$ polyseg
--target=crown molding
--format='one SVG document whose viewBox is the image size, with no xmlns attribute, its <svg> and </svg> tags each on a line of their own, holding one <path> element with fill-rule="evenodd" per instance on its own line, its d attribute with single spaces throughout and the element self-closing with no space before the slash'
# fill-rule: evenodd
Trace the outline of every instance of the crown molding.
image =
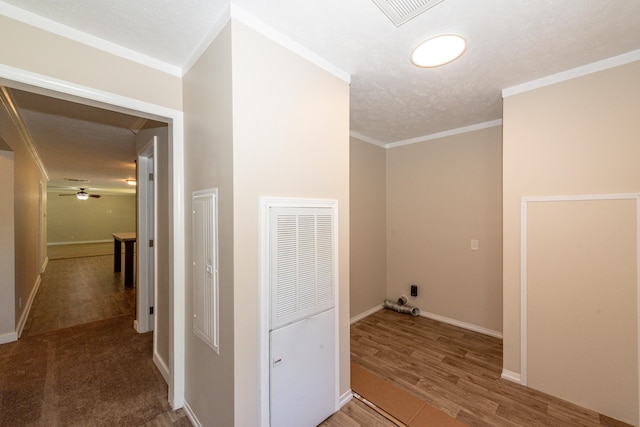
<svg viewBox="0 0 640 427">
<path fill-rule="evenodd" d="M 376 146 L 382 148 L 386 148 L 386 144 L 384 143 L 356 132 L 354 131 L 350 131 L 350 136 L 366 143 L 368 143 Z"/>
<path fill-rule="evenodd" d="M 637 50 L 606 59 L 582 66 L 551 75 L 525 83 L 507 88 L 503 89 L 502 94 L 503 98 L 509 97 L 515 95 L 570 80 L 630 63 L 635 62 L 640 60 L 640 50 Z"/>
<path fill-rule="evenodd" d="M 67 26 L 12 5 L 0 1 L 0 14 L 12 19 L 57 35 L 91 47 L 123 58 L 159 71 L 178 77 L 182 77 L 182 68 L 157 59 L 133 50 Z"/>
<path fill-rule="evenodd" d="M 201 41 L 192 52 L 187 61 L 183 66 L 181 75 L 183 76 L 187 74 L 200 57 L 217 37 L 224 28 L 231 18 L 231 7 L 229 3 L 224 9 L 220 16 L 215 20 L 214 24 L 209 32 Z"/>
<path fill-rule="evenodd" d="M 24 144 L 34 160 L 38 168 L 46 181 L 49 181 L 49 176 L 36 148 L 31 135 L 19 111 L 15 100 L 12 98 L 10 90 L 4 86 L 0 86 L 0 102 L 4 107 L 13 123 L 18 131 Z"/>
<path fill-rule="evenodd" d="M 264 22 L 232 3 L 230 9 L 232 18 L 241 22 L 269 39 L 309 61 L 347 83 L 351 83 L 351 75 L 315 53 L 301 45 Z"/>
<path fill-rule="evenodd" d="M 386 149 L 407 145 L 438 139 L 446 137 L 480 130 L 493 127 L 501 126 L 503 122 L 501 118 L 496 120 L 481 123 L 458 128 L 440 132 L 428 135 L 395 142 L 386 144 Z"/>
</svg>

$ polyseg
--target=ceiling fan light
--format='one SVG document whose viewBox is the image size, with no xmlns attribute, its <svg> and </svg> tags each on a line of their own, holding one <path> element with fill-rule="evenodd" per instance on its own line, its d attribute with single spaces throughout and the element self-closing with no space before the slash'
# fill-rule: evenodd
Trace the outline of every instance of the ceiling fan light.
<svg viewBox="0 0 640 427">
<path fill-rule="evenodd" d="M 450 63 L 460 57 L 466 50 L 466 40 L 460 36 L 451 34 L 435 36 L 427 40 L 418 45 L 414 50 L 411 56 L 411 62 L 418 67 L 429 68 L 436 67 Z"/>
<path fill-rule="evenodd" d="M 83 191 L 81 191 L 77 193 L 76 194 L 77 199 L 82 200 L 86 200 L 89 198 L 89 194 Z"/>
</svg>

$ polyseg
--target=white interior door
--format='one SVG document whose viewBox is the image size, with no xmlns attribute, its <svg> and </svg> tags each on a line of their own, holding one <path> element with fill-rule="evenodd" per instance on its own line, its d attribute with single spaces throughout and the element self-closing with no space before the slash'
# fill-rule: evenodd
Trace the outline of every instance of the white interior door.
<svg viewBox="0 0 640 427">
<path fill-rule="evenodd" d="M 137 158 L 137 173 L 138 209 L 137 240 L 136 245 L 138 264 L 137 262 L 138 278 L 137 282 L 136 327 L 137 331 L 141 333 L 154 330 L 154 318 L 156 276 L 155 272 L 156 264 L 156 244 L 155 240 L 156 232 L 156 194 L 155 177 L 156 171 L 155 162 L 157 142 L 157 137 L 153 137 L 144 147 Z"/>
</svg>

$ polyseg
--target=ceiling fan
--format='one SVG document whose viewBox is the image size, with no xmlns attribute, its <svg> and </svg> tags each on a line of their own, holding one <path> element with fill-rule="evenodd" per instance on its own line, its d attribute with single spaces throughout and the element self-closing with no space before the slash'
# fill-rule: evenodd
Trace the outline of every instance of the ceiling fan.
<svg viewBox="0 0 640 427">
<path fill-rule="evenodd" d="M 102 197 L 99 195 L 86 193 L 84 188 L 80 188 L 80 189 L 81 190 L 74 194 L 59 194 L 59 196 L 75 196 L 80 200 L 86 200 L 90 197 L 94 198 L 98 198 Z"/>
</svg>

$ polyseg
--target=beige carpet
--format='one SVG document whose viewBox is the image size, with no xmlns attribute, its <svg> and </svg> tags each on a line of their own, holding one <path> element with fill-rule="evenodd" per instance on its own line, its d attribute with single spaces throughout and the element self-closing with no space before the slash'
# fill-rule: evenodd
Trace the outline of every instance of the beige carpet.
<svg viewBox="0 0 640 427">
<path fill-rule="evenodd" d="M 426 403 L 412 394 L 398 387 L 357 364 L 351 362 L 351 384 L 352 390 L 373 404 L 397 424 L 401 426 L 416 427 L 456 427 L 465 426 L 465 424 Z"/>
<path fill-rule="evenodd" d="M 167 387 L 152 361 L 152 333 L 138 334 L 132 327 L 133 317 L 127 315 L 24 338 L 17 342 L 0 345 L 0 426 L 138 426 L 151 420 L 170 409 L 167 399 Z"/>
</svg>

